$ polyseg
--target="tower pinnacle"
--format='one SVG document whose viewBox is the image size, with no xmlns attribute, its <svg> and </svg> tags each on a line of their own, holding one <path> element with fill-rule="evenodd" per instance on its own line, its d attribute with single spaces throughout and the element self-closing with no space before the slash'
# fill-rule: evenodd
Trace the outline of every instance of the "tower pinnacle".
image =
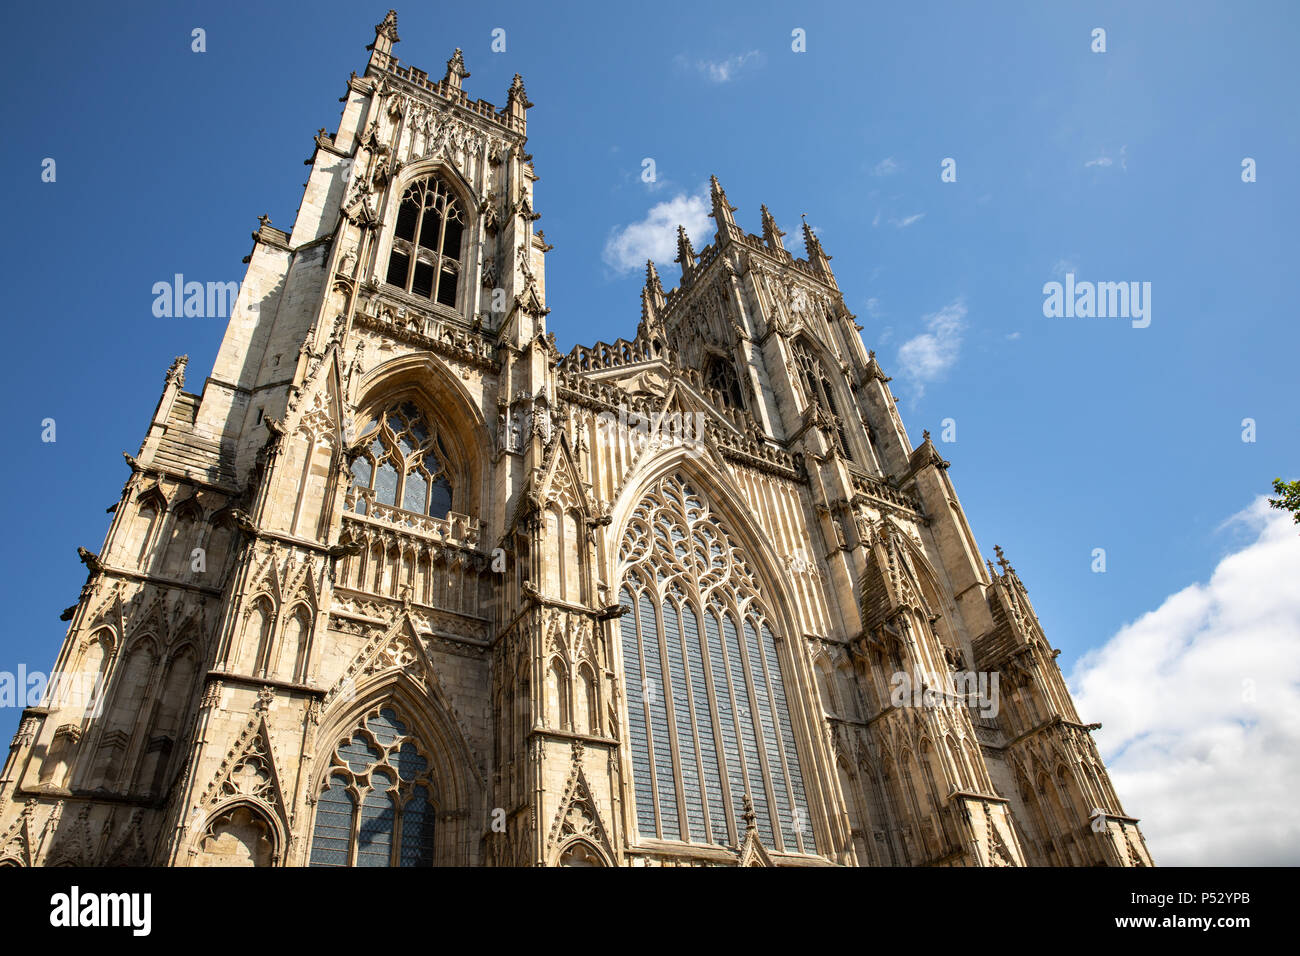
<svg viewBox="0 0 1300 956">
<path fill-rule="evenodd" d="M 813 230 L 808 224 L 805 215 L 801 214 L 803 236 L 808 263 L 819 271 L 830 274 L 829 260 L 833 258 L 825 253 L 818 238 Z"/>
<path fill-rule="evenodd" d="M 730 205 L 717 177 L 711 176 L 710 185 L 712 204 L 712 217 L 715 221 L 719 238 L 727 238 L 731 229 L 735 227 L 735 221 L 732 214 L 736 211 L 736 207 Z"/>
<path fill-rule="evenodd" d="M 397 15 L 394 9 L 390 9 L 382 22 L 375 26 L 375 40 L 365 48 L 373 52 L 368 65 L 378 69 L 383 69 L 387 67 L 393 44 L 400 40 L 397 30 Z"/>
<path fill-rule="evenodd" d="M 779 229 L 767 206 L 761 204 L 762 229 L 763 237 L 768 246 L 775 251 L 784 251 L 784 246 L 781 237 L 786 234 Z"/>
<path fill-rule="evenodd" d="M 447 62 L 447 70 L 444 80 L 445 85 L 454 89 L 461 89 L 463 80 L 471 75 L 465 68 L 463 54 L 461 48 L 456 48 L 452 56 Z"/>
<path fill-rule="evenodd" d="M 696 254 L 684 227 L 679 224 L 677 243 L 678 253 L 674 261 L 681 264 L 683 284 L 687 283 L 693 276 L 696 266 Z"/>
</svg>

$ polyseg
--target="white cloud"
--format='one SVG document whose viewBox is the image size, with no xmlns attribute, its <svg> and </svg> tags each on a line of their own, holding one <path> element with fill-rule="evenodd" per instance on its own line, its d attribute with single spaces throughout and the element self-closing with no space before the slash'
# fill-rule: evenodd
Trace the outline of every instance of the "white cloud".
<svg viewBox="0 0 1300 956">
<path fill-rule="evenodd" d="M 1014 331 L 1016 332 L 1009 333 L 1005 336 L 1007 340 L 1015 341 L 1020 338 L 1022 333 L 1019 331 Z"/>
<path fill-rule="evenodd" d="M 868 315 L 873 318 L 879 317 L 883 314 L 880 308 L 880 304 L 879 299 L 875 297 L 871 297 L 866 301 L 865 306 Z"/>
<path fill-rule="evenodd" d="M 879 176 L 886 176 L 895 173 L 899 168 L 899 164 L 891 157 L 887 157 L 876 164 L 872 170 L 872 175 Z"/>
<path fill-rule="evenodd" d="M 1269 509 L 1263 496 L 1227 523 L 1254 533 L 1254 541 L 1222 558 L 1206 584 L 1195 583 L 1165 599 L 1159 607 L 1120 629 L 1107 643 L 1080 658 L 1069 679 L 1082 719 L 1104 723 L 1096 738 L 1126 811 L 1139 818 L 1156 865 L 1300 865 L 1300 820 L 1295 811 L 1300 780 L 1300 612 L 1300 535 L 1288 515 Z"/>
<path fill-rule="evenodd" d="M 1072 255 L 1074 256 L 1058 258 L 1051 268 L 1052 274 L 1059 277 L 1063 277 L 1070 272 L 1078 273 L 1077 261 L 1078 255 Z"/>
<path fill-rule="evenodd" d="M 606 240 L 602 256 L 606 264 L 619 273 L 625 274 L 643 267 L 647 259 L 653 259 L 660 264 L 673 261 L 676 257 L 677 228 L 679 224 L 685 227 L 697 249 L 705 244 L 702 240 L 713 235 L 712 222 L 709 216 L 710 206 L 703 195 L 690 196 L 679 194 L 673 198 L 653 206 L 642 220 L 614 229 Z"/>
<path fill-rule="evenodd" d="M 734 79 L 746 66 L 760 66 L 763 62 L 763 56 L 759 50 L 752 50 L 747 52 L 733 55 L 721 60 L 703 60 L 689 61 L 683 54 L 677 57 L 678 64 L 692 67 L 701 73 L 711 81 L 717 83 L 727 83 Z"/>
<path fill-rule="evenodd" d="M 898 356 L 902 375 L 911 382 L 913 397 L 918 399 L 923 395 L 926 384 L 937 380 L 955 364 L 959 355 L 967 310 L 962 300 L 958 299 L 922 319 L 927 331 L 908 340 L 899 347 Z"/>
<path fill-rule="evenodd" d="M 890 220 L 891 223 L 900 229 L 910 226 L 924 217 L 926 213 L 919 213 L 900 219 L 895 218 Z"/>
<path fill-rule="evenodd" d="M 1109 167 L 1114 163 L 1110 158 L 1103 155 L 1094 159 L 1085 162 L 1085 167 L 1094 167 L 1098 166 L 1103 167 Z"/>
</svg>

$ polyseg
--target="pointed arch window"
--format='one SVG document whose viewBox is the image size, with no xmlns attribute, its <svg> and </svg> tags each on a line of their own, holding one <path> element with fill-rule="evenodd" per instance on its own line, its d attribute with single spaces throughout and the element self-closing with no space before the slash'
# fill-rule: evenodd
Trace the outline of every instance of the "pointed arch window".
<svg viewBox="0 0 1300 956">
<path fill-rule="evenodd" d="M 717 355 L 711 355 L 705 364 L 704 377 L 705 384 L 721 393 L 725 404 L 733 408 L 744 410 L 744 405 L 740 385 L 734 365 L 728 358 Z"/>
<path fill-rule="evenodd" d="M 803 340 L 794 342 L 793 354 L 798 364 L 806 397 L 810 403 L 817 404 L 833 418 L 842 453 L 851 458 L 850 449 L 844 424 L 846 420 L 840 410 L 831 382 L 815 352 Z"/>
<path fill-rule="evenodd" d="M 393 709 L 386 707 L 374 710 L 363 719 L 350 738 L 336 746 L 326 780 L 318 799 L 310 860 L 310 866 L 380 866 L 422 867 L 433 866 L 436 807 L 435 791 L 429 763 L 420 746 Z"/>
<path fill-rule="evenodd" d="M 413 402 L 405 401 L 388 406 L 374 427 L 369 445 L 352 461 L 354 487 L 362 493 L 355 506 L 358 513 L 366 514 L 371 504 L 395 507 L 411 512 L 443 518 L 452 510 L 453 492 L 447 473 L 447 457 L 440 440 L 425 415 Z"/>
<path fill-rule="evenodd" d="M 410 184 L 405 190 L 400 201 L 386 277 L 388 283 L 413 294 L 452 308 L 456 306 L 462 244 L 465 222 L 461 207 L 451 190 L 437 177 L 429 177 Z"/>
<path fill-rule="evenodd" d="M 766 846 L 794 853 L 817 852 L 773 624 L 763 609 L 755 576 L 704 498 L 679 476 L 667 476 L 649 490 L 635 509 L 620 550 L 621 641 L 629 727 L 633 799 L 640 837 L 738 847 L 745 834 L 745 802 L 751 800 L 760 837 Z"/>
</svg>

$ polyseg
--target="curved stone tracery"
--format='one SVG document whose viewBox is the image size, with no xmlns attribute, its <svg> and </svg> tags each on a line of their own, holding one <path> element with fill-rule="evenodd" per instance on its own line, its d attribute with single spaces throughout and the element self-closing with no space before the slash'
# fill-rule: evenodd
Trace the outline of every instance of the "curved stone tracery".
<svg viewBox="0 0 1300 956">
<path fill-rule="evenodd" d="M 764 609 L 756 579 L 744 555 L 700 494 L 680 475 L 667 475 L 647 491 L 632 514 L 620 551 L 623 666 L 626 689 L 637 826 L 643 838 L 738 846 L 747 830 L 747 803 L 752 803 L 757 831 L 765 844 L 792 852 L 816 852 L 773 624 Z"/>
<path fill-rule="evenodd" d="M 421 747 L 394 710 L 385 705 L 370 712 L 347 738 L 334 749 L 325 785 L 319 797 L 310 860 L 311 866 L 432 866 L 438 794 L 428 760 Z"/>
</svg>

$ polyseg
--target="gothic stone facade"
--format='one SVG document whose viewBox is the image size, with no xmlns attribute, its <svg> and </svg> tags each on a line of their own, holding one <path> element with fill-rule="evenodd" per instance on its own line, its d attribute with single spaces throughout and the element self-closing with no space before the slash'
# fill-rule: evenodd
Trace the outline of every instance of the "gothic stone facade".
<svg viewBox="0 0 1300 956">
<path fill-rule="evenodd" d="M 679 229 L 680 283 L 667 293 L 649 264 L 636 337 L 559 354 L 546 328 L 545 253 L 526 138 L 527 94 L 517 75 L 502 110 L 467 96 L 459 50 L 440 81 L 395 59 L 396 15 L 379 24 L 365 75 L 350 77 L 337 133 L 317 135 L 309 179 L 291 232 L 262 221 L 214 369 L 199 395 L 185 391 L 185 358 L 173 364 L 100 553 L 81 552 L 90 571 L 54 669 L 64 680 L 24 713 L 0 777 L 0 862 L 24 865 L 1149 865 L 1138 822 L 1125 814 L 1015 570 L 983 559 L 936 445 L 909 441 L 883 369 L 864 345 L 816 236 L 804 225 L 805 258 L 794 257 L 765 207 L 761 236 L 745 233 L 716 178 L 712 184 L 714 240 L 697 252 Z M 996 707 L 943 681 L 955 671 L 997 678 Z"/>
</svg>

